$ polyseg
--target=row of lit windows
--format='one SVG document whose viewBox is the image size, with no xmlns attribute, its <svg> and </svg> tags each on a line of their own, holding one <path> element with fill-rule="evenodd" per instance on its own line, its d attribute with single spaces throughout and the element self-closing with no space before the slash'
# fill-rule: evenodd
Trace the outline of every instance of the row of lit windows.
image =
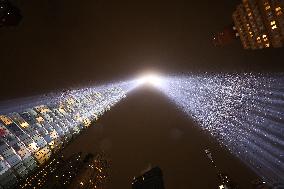
<svg viewBox="0 0 284 189">
<path fill-rule="evenodd" d="M 49 157 L 50 156 L 49 149 L 47 153 L 46 149 L 39 151 L 40 149 L 37 145 L 28 135 L 26 136 L 19 135 L 28 147 L 32 152 L 36 153 L 35 156 L 38 160 L 45 157 Z M 60 147 L 63 143 L 59 140 L 59 136 L 55 129 L 53 129 L 50 134 L 51 137 L 57 140 L 57 142 L 53 141 L 48 145 L 55 147 L 56 146 Z M 29 126 L 28 122 L 27 122 L 23 119 L 21 119 L 20 115 L 16 115 L 15 120 L 22 128 L 28 128 Z M 46 106 L 37 106 L 39 107 L 34 108 L 42 114 L 47 114 L 47 112 L 51 112 L 51 110 Z M 13 121 L 6 116 L 1 116 L 0 119 L 5 125 L 9 125 L 13 123 Z M 85 126 L 90 125 L 91 121 L 87 118 L 82 120 L 82 121 Z M 36 118 L 38 122 L 43 122 L 44 120 L 42 117 L 38 116 Z M 40 138 L 41 136 L 36 137 L 38 136 L 35 135 L 36 141 L 41 140 Z M 29 151 L 25 152 L 20 153 L 24 156 Z M 69 108 L 74 112 L 74 108 L 70 107 Z M 62 112 L 66 112 L 62 107 Z M 28 129 L 29 133 L 33 131 Z M 76 128 L 79 130 L 80 132 L 80 128 Z M 94 113 L 94 115 L 96 115 L 97 116 L 98 115 Z"/>
<path fill-rule="evenodd" d="M 264 30 L 265 32 L 265 27 L 259 14 L 257 4 L 254 4 L 250 5 L 248 1 L 243 1 L 243 5 L 241 4 L 239 5 L 237 9 L 234 13 L 233 16 L 236 27 L 237 25 L 239 35 L 244 47 L 245 48 L 249 47 L 247 46 L 248 42 L 249 42 L 252 49 L 254 49 L 257 45 L 259 49 L 260 48 L 266 47 L 270 47 L 270 43 L 268 38 L 266 34 L 263 34 Z M 273 15 L 274 15 L 272 11 L 275 11 L 276 16 L 277 15 L 282 15 L 282 9 L 279 5 L 275 9 L 270 6 L 269 1 L 265 0 L 264 2 L 263 0 L 264 10 L 266 11 L 266 15 L 270 25 L 269 26 L 271 30 L 276 30 L 279 26 L 278 27 L 277 22 L 274 18 Z M 280 33 L 279 35 L 273 34 L 273 39 L 277 37 L 280 38 Z M 242 28 L 244 26 L 245 30 Z"/>
</svg>

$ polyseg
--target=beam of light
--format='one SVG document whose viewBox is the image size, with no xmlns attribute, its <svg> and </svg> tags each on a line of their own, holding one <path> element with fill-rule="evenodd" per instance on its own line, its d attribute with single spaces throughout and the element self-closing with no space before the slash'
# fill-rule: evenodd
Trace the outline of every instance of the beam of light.
<svg viewBox="0 0 284 189">
<path fill-rule="evenodd" d="M 138 86 L 146 84 L 149 85 L 157 87 L 161 86 L 163 82 L 163 77 L 160 76 L 160 75 L 152 73 L 147 73 L 149 74 L 145 74 L 140 77 L 136 80 L 136 82 Z"/>
<path fill-rule="evenodd" d="M 121 82 L 113 83 L 96 87 L 88 87 L 81 89 L 66 90 L 48 94 L 7 101 L 0 103 L 0 175 L 1 179 L 0 188 L 13 188 L 21 179 L 23 179 L 39 165 L 44 164 L 50 157 L 61 149 L 77 135 L 87 128 L 108 110 L 121 100 L 136 87 L 136 81 Z M 21 188 L 31 188 L 28 185 Z"/>
<path fill-rule="evenodd" d="M 158 88 L 189 116 L 193 118 L 202 128 L 210 133 L 219 141 L 221 145 L 227 147 L 229 151 L 240 159 L 261 177 L 271 183 L 284 182 L 284 83 L 284 75 L 275 75 L 247 74 L 219 74 L 215 75 L 206 74 L 202 75 L 197 75 L 165 77 L 163 82 L 166 83 Z"/>
<path fill-rule="evenodd" d="M 148 74 L 138 79 L 124 82 L 120 82 L 94 87 L 61 91 L 41 96 L 36 96 L 0 103 L 0 176 L 5 179 L 5 175 L 12 179 L 11 173 L 17 177 L 25 177 L 37 164 L 41 164 L 60 149 L 74 137 L 96 120 L 133 90 L 145 84 L 156 87 L 162 91 L 188 115 L 196 120 L 203 129 L 211 133 L 220 143 L 228 148 L 230 152 L 239 158 L 253 170 L 268 182 L 283 182 L 284 168 L 284 122 L 283 118 L 284 96 L 284 75 L 225 74 L 213 75 L 206 74 L 204 75 L 172 77 L 162 77 L 156 74 Z M 6 156 L 8 151 L 10 155 Z"/>
</svg>

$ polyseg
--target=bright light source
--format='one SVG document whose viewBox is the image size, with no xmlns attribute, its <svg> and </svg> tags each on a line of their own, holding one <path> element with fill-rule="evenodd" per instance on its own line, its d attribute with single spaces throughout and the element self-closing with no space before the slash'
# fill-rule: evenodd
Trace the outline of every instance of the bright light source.
<svg viewBox="0 0 284 189">
<path fill-rule="evenodd" d="M 144 76 L 143 76 L 139 79 L 138 80 L 138 84 L 150 84 L 154 86 L 159 86 L 162 82 L 162 78 L 160 76 L 153 74 L 148 74 Z"/>
</svg>

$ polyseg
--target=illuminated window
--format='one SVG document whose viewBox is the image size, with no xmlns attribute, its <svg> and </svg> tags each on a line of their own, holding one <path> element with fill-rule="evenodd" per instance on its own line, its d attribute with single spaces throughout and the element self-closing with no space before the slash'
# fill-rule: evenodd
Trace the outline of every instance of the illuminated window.
<svg viewBox="0 0 284 189">
<path fill-rule="evenodd" d="M 276 8 L 275 9 L 276 12 L 281 11 L 281 7 L 278 7 Z"/>
<path fill-rule="evenodd" d="M 278 28 L 277 27 L 275 24 L 273 27 L 272 25 L 272 28 L 273 30 Z"/>
<path fill-rule="evenodd" d="M 5 125 L 9 125 L 13 123 L 11 119 L 6 116 L 2 115 L 1 114 L 0 119 Z"/>
<path fill-rule="evenodd" d="M 270 23 L 272 26 L 276 24 L 276 22 L 275 21 L 271 21 L 271 23 Z"/>
<path fill-rule="evenodd" d="M 266 46 L 264 47 L 270 47 L 270 44 L 268 43 L 264 45 Z"/>
<path fill-rule="evenodd" d="M 26 128 L 30 126 L 29 125 L 27 122 L 24 122 L 20 123 L 20 125 L 22 128 Z"/>
<path fill-rule="evenodd" d="M 273 30 L 277 28 L 276 21 L 271 21 L 270 23 L 272 27 Z"/>
<path fill-rule="evenodd" d="M 265 10 L 269 10 L 270 8 L 270 6 L 268 4 L 265 8 Z"/>
<path fill-rule="evenodd" d="M 44 122 L 44 119 L 40 116 L 35 119 L 40 123 Z"/>
</svg>

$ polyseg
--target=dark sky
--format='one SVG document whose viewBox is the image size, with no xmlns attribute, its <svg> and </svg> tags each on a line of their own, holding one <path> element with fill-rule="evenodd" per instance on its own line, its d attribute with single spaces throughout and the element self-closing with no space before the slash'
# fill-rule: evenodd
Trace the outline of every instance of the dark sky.
<svg viewBox="0 0 284 189">
<path fill-rule="evenodd" d="M 242 49 L 240 42 L 236 41 L 225 48 L 215 48 L 211 43 L 211 34 L 231 24 L 231 14 L 235 7 L 241 1 L 235 0 L 204 1 L 176 0 L 81 0 L 17 0 L 24 16 L 21 25 L 15 28 L 0 28 L 0 77 L 1 83 L 0 100 L 8 99 L 39 94 L 64 88 L 94 84 L 103 83 L 131 78 L 147 70 L 155 70 L 161 73 L 213 72 L 242 72 L 246 71 L 265 72 L 279 72 L 284 70 L 284 49 L 269 49 L 257 51 L 247 51 Z M 83 144 L 86 151 L 96 150 L 101 145 L 108 150 L 113 160 L 113 181 L 110 188 L 130 188 L 131 177 L 136 175 L 150 163 L 160 165 L 164 171 L 167 188 L 213 188 L 216 183 L 214 171 L 210 166 L 203 152 L 205 146 L 210 146 L 217 156 L 218 164 L 238 182 L 245 187 L 253 177 L 252 173 L 225 151 L 216 145 L 214 141 L 203 133 L 187 118 L 158 93 L 151 90 L 142 89 L 137 91 L 106 115 L 98 123 L 99 127 L 95 127 L 79 137 L 78 141 L 73 143 L 69 152 L 81 149 Z M 205 178 L 208 182 L 200 182 Z M 203 187 L 197 187 L 198 182 Z"/>
<path fill-rule="evenodd" d="M 16 28 L 0 28 L 1 92 L 0 99 L 4 99 L 43 93 L 47 91 L 73 86 L 80 86 L 133 77 L 144 71 L 153 69 L 163 73 L 170 73 L 216 71 L 283 71 L 284 49 L 268 49 L 261 51 L 244 51 L 238 41 L 225 48 L 216 48 L 212 46 L 210 39 L 213 33 L 231 24 L 231 14 L 239 0 L 199 1 L 178 0 L 174 1 L 164 0 L 119 0 L 86 0 L 82 1 L 74 0 L 31 0 L 27 1 L 13 0 L 19 3 L 24 18 L 20 26 Z"/>
</svg>

